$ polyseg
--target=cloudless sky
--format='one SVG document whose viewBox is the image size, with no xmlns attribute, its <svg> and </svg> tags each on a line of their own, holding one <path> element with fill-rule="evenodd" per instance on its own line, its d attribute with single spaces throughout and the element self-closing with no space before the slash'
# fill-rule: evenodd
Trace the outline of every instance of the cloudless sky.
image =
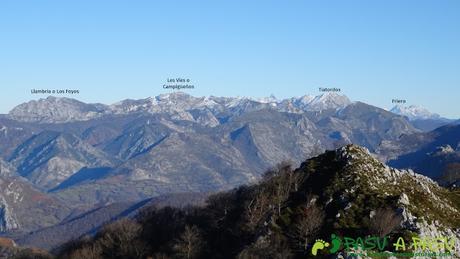
<svg viewBox="0 0 460 259">
<path fill-rule="evenodd" d="M 272 94 L 279 98 L 319 93 L 317 87 L 337 87 L 352 100 L 358 100 L 382 107 L 392 107 L 391 98 L 406 99 L 409 103 L 423 106 L 446 117 L 460 119 L 460 1 L 410 0 L 352 1 L 269 1 L 186 1 L 54 0 L 0 0 L 0 113 L 5 113 L 20 102 L 46 97 L 31 94 L 30 89 L 78 89 L 81 94 L 71 97 L 88 102 L 112 103 L 127 98 L 144 98 L 166 92 L 162 87 L 167 78 L 183 77 L 191 79 L 196 88 L 187 92 L 195 96 L 213 95 L 220 96 L 245 96 L 260 97 Z"/>
</svg>

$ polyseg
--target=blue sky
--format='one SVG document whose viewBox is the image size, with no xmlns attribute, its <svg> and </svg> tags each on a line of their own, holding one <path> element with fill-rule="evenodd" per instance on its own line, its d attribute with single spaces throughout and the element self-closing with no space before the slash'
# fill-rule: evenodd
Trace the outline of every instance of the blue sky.
<svg viewBox="0 0 460 259">
<path fill-rule="evenodd" d="M 336 87 L 353 100 L 359 100 L 383 107 L 390 107 L 392 98 L 406 99 L 409 104 L 421 105 L 444 116 L 460 118 L 460 1 L 400 1 L 269 1 L 137 1 L 97 0 L 39 1 L 1 0 L 0 8 L 0 113 L 5 113 L 21 102 L 42 97 L 30 94 L 31 88 L 58 89 L 79 89 L 81 94 L 74 97 L 83 101 L 109 103 L 128 98 L 143 98 L 167 92 L 161 88 L 167 78 L 182 77 L 190 78 L 196 88 L 188 91 L 191 95 L 244 96 L 262 97 L 272 94 L 280 98 L 318 93 L 318 87 Z"/>
</svg>

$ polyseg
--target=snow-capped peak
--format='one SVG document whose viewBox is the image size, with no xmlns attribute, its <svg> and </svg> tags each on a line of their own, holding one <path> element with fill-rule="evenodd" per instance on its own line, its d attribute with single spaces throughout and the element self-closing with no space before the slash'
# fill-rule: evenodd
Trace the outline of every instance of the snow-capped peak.
<svg viewBox="0 0 460 259">
<path fill-rule="evenodd" d="M 299 103 L 305 104 L 309 104 L 315 97 L 316 96 L 308 95 L 304 95 L 298 98 L 297 99 Z"/>
<path fill-rule="evenodd" d="M 268 97 L 266 97 L 254 99 L 252 100 L 262 103 L 277 103 L 280 101 L 272 94 Z"/>
<path fill-rule="evenodd" d="M 336 93 L 325 93 L 315 97 L 310 101 L 308 105 L 310 110 L 315 110 L 336 109 L 340 109 L 345 107 L 352 103 L 351 102 L 345 95 L 340 95 Z"/>
<path fill-rule="evenodd" d="M 36 101 L 32 101 L 20 105 L 14 108 L 9 114 L 10 118 L 19 120 L 45 122 L 66 122 L 71 121 L 86 120 L 111 114 L 124 114 L 145 112 L 150 113 L 167 113 L 174 114 L 179 113 L 183 114 L 193 110 L 204 110 L 209 109 L 216 113 L 230 109 L 234 112 L 239 113 L 272 107 L 284 112 L 301 113 L 308 111 L 317 111 L 329 109 L 341 109 L 351 103 L 349 99 L 345 96 L 334 93 L 327 93 L 317 96 L 307 95 L 285 99 L 278 99 L 273 95 L 263 98 L 239 97 L 217 97 L 213 96 L 205 97 L 195 97 L 183 92 L 173 92 L 138 100 L 128 99 L 109 105 L 95 104 L 87 104 L 73 99 L 50 97 Z"/>
<path fill-rule="evenodd" d="M 420 106 L 413 105 L 409 106 L 395 105 L 390 111 L 396 114 L 408 117 L 410 120 L 425 119 L 439 119 L 440 115 L 431 112 L 427 110 L 427 109 Z"/>
</svg>

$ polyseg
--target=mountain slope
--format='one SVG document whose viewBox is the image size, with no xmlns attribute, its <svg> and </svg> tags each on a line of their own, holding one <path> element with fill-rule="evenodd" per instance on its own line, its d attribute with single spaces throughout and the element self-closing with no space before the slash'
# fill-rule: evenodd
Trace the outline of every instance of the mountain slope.
<svg viewBox="0 0 460 259">
<path fill-rule="evenodd" d="M 165 126 L 160 123 L 150 123 L 149 120 L 146 124 L 139 126 L 135 126 L 127 129 L 119 136 L 114 140 L 107 145 L 104 149 L 107 153 L 112 154 L 124 160 L 126 160 L 143 153 L 147 151 L 160 143 L 164 139 L 172 132 L 169 128 Z"/>
<path fill-rule="evenodd" d="M 260 174 L 280 161 L 291 160 L 296 163 L 315 153 L 323 141 L 327 144 L 327 139 L 320 133 L 316 132 L 315 127 L 304 115 L 281 113 L 271 110 L 261 110 L 245 114 L 222 125 L 209 129 L 188 123 L 166 124 L 152 122 L 148 125 L 142 124 L 130 127 L 105 149 L 113 154 L 132 154 L 127 160 L 102 178 L 91 181 L 83 181 L 74 186 L 70 186 L 65 189 L 56 190 L 55 194 L 64 199 L 69 199 L 74 203 L 85 201 L 95 203 L 95 197 L 103 198 L 107 195 L 113 199 L 143 199 L 168 192 L 194 192 L 226 189 L 257 180 Z M 119 147 L 130 147 L 125 149 Z"/>
<path fill-rule="evenodd" d="M 123 220 L 105 227 L 93 238 L 73 242 L 60 251 L 59 258 L 76 258 L 83 253 L 104 257 L 181 256 L 187 252 L 189 256 L 200 258 L 311 258 L 315 239 L 329 240 L 333 233 L 337 241 L 345 237 L 364 238 L 370 235 L 387 236 L 387 242 L 381 250 L 376 245 L 364 252 L 388 252 L 395 251 L 391 244 L 400 237 L 409 239 L 413 236 L 428 237 L 445 236 L 460 239 L 460 193 L 442 188 L 428 178 L 412 172 L 390 168 L 376 160 L 366 149 L 353 145 L 349 145 L 334 151 L 330 151 L 304 162 L 296 171 L 283 164 L 276 169 L 267 173 L 266 177 L 257 185 L 240 187 L 229 192 L 217 194 L 209 198 L 205 207 L 182 209 L 169 208 L 145 210 L 136 220 Z M 330 249 L 318 250 L 318 258 L 345 258 L 357 250 L 362 251 L 364 247 L 349 248 L 340 242 L 333 253 Z M 457 253 L 460 245 L 457 243 L 440 251 Z M 392 221 L 384 225 L 383 229 L 374 226 L 387 221 L 384 213 L 391 213 Z M 107 237 L 118 237 L 126 243 L 115 240 L 107 243 Z M 407 252 L 423 250 L 411 248 Z"/>
<path fill-rule="evenodd" d="M 37 247 L 48 250 L 56 248 L 63 243 L 73 239 L 79 238 L 85 235 L 90 235 L 97 231 L 101 226 L 124 216 L 127 216 L 134 211 L 143 206 L 146 202 L 139 204 L 126 202 L 124 203 L 117 203 L 93 209 L 66 220 L 55 225 L 43 228 L 16 239 L 16 242 L 20 245 Z"/>
<path fill-rule="evenodd" d="M 389 111 L 396 114 L 407 117 L 410 121 L 413 126 L 421 130 L 426 132 L 431 131 L 437 128 L 448 124 L 454 121 L 453 120 L 447 119 L 440 116 L 439 114 L 433 113 L 422 107 L 413 105 L 409 106 L 396 105 Z"/>
<path fill-rule="evenodd" d="M 427 133 L 421 133 L 406 135 L 397 141 L 384 141 L 377 151 L 379 155 L 384 161 L 388 161 L 389 165 L 399 168 L 411 168 L 434 179 L 440 179 L 447 167 L 451 164 L 460 163 L 460 125 L 447 125 Z M 454 183 L 456 180 L 454 179 L 450 182 Z M 457 175 L 457 180 L 460 179 Z"/>
<path fill-rule="evenodd" d="M 337 110 L 338 109 L 344 108 L 349 105 L 351 104 L 351 102 L 346 96 L 337 94 L 335 93 L 327 93 L 316 96 L 312 99 L 306 106 L 304 110 L 318 111 L 322 110 L 333 109 Z"/>
<path fill-rule="evenodd" d="M 148 199 L 137 202 L 130 202 L 114 203 L 94 208 L 88 211 L 70 216 L 58 224 L 18 236 L 14 239 L 20 246 L 35 247 L 48 250 L 58 249 L 63 244 L 73 239 L 77 239 L 86 235 L 93 235 L 105 225 L 117 220 L 128 217 L 133 218 L 144 209 L 151 207 L 160 208 L 170 206 L 181 208 L 187 206 L 203 204 L 208 194 L 204 193 L 179 193 L 175 194 L 171 194 Z"/>
<path fill-rule="evenodd" d="M 383 140 L 396 140 L 403 134 L 417 132 L 404 118 L 372 106 L 358 103 L 337 111 L 332 109 L 327 112 L 292 113 L 280 112 L 274 108 L 251 111 L 230 118 L 225 122 L 213 127 L 208 127 L 192 121 L 172 119 L 166 115 L 142 115 L 120 127 L 118 120 L 115 126 L 119 128 L 120 135 L 107 139 L 101 147 L 105 152 L 122 159 L 122 163 L 110 170 L 84 170 L 72 176 L 56 188 L 52 189 L 53 193 L 73 204 L 88 202 L 92 204 L 102 201 L 116 201 L 144 199 L 169 192 L 195 192 L 227 189 L 259 179 L 262 172 L 274 166 L 281 161 L 289 160 L 297 164 L 314 154 L 352 142 L 374 149 Z M 104 122 L 104 127 L 110 127 L 110 122 Z"/>
<path fill-rule="evenodd" d="M 344 215 L 350 215 L 347 211 L 356 208 L 373 204 L 374 199 L 378 202 L 384 202 L 388 198 L 396 198 L 391 205 L 403 208 L 404 224 L 412 226 L 420 233 L 429 234 L 430 226 L 435 228 L 435 221 L 446 228 L 447 233 L 459 236 L 460 218 L 460 201 L 455 193 L 441 187 L 429 178 L 415 173 L 410 170 L 398 170 L 382 164 L 365 149 L 358 146 L 350 145 L 336 151 L 327 153 L 323 156 L 311 160 L 301 166 L 300 170 L 312 173 L 307 183 L 315 193 L 326 200 L 333 199 L 332 204 L 326 206 L 335 206 L 342 207 L 338 212 Z M 322 169 L 332 167 L 325 165 L 335 160 L 338 171 L 334 175 L 330 175 L 331 171 Z M 324 185 L 325 177 L 329 183 L 325 189 L 320 187 Z M 338 200 L 339 195 L 342 201 Z M 345 221 L 349 220 L 345 216 Z"/>
<path fill-rule="evenodd" d="M 411 120 L 418 120 L 435 119 L 439 119 L 441 118 L 439 114 L 432 113 L 428 110 L 420 106 L 417 106 L 413 105 L 409 106 L 395 105 L 390 111 L 399 115 L 405 116 L 409 118 Z"/>
<path fill-rule="evenodd" d="M 54 187 L 84 167 L 104 167 L 111 166 L 113 160 L 100 150 L 94 148 L 77 137 L 71 134 L 52 131 L 43 131 L 27 140 L 19 146 L 16 149 L 8 161 L 17 167 L 19 174 L 25 177 L 38 186 L 47 189 Z"/>
<path fill-rule="evenodd" d="M 29 124 L 9 119 L 4 118 L 0 115 L 0 157 L 6 160 L 10 157 L 16 147 L 22 143 L 33 135 L 35 130 L 36 130 L 34 126 Z"/>
<path fill-rule="evenodd" d="M 12 177 L 0 175 L 0 232 L 9 231 L 29 231 L 56 224 L 66 217 L 70 212 L 69 207 L 58 200 L 35 189 L 30 183 L 19 177 Z"/>
<path fill-rule="evenodd" d="M 419 132 L 402 117 L 376 107 L 360 102 L 356 102 L 338 111 L 336 115 L 331 116 L 327 115 L 323 117 L 323 119 L 318 122 L 322 127 L 323 131 L 327 130 L 332 133 L 338 132 L 342 134 L 341 138 L 349 139 L 350 143 L 354 143 L 369 148 L 372 152 L 378 147 L 382 140 L 397 140 L 401 135 Z"/>
<path fill-rule="evenodd" d="M 167 114 L 177 119 L 193 121 L 203 125 L 214 126 L 219 124 L 219 117 L 240 115 L 247 112 L 270 108 L 275 108 L 281 111 L 299 113 L 306 111 L 315 111 L 331 109 L 336 110 L 345 107 L 352 103 L 346 96 L 333 93 L 327 93 L 317 96 L 306 96 L 281 100 L 274 98 L 267 98 L 255 99 L 243 97 L 195 97 L 182 92 L 174 92 L 144 99 L 135 100 L 127 99 L 111 105 L 95 104 L 88 104 L 69 98 L 59 98 L 51 96 L 45 99 L 34 100 L 17 106 L 9 112 L 8 118 L 19 121 L 45 123 L 63 123 L 73 121 L 84 121 L 111 115 L 122 115 L 143 113 L 156 114 Z"/>
<path fill-rule="evenodd" d="M 14 167 L 0 158 L 0 176 L 17 176 L 17 172 L 15 171 Z"/>
<path fill-rule="evenodd" d="M 59 98 L 50 96 L 50 97 L 36 101 L 34 100 L 17 106 L 11 110 L 8 114 L 10 118 L 17 120 L 29 122 L 64 122 L 76 120 L 86 120 L 98 117 L 102 115 L 106 111 L 107 107 L 101 104 L 88 104 L 69 98 Z"/>
</svg>

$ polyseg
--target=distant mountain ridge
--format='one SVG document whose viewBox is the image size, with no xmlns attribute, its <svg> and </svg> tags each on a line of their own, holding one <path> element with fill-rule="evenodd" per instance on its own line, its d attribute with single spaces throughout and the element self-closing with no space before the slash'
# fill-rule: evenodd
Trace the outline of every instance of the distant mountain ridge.
<svg viewBox="0 0 460 259">
<path fill-rule="evenodd" d="M 396 114 L 407 117 L 411 123 L 413 125 L 417 128 L 423 131 L 427 132 L 433 130 L 437 128 L 453 122 L 454 120 L 449 119 L 441 117 L 439 114 L 433 113 L 426 109 L 420 106 L 414 105 L 407 106 L 401 105 L 395 105 L 390 111 Z"/>
<path fill-rule="evenodd" d="M 19 105 L 12 109 L 8 114 L 10 118 L 21 121 L 50 122 L 65 122 L 77 120 L 85 120 L 97 117 L 106 110 L 106 106 L 101 104 L 89 104 L 78 101 L 74 99 L 63 97 L 56 97 L 50 96 L 45 99 L 33 100 Z"/>
<path fill-rule="evenodd" d="M 407 106 L 399 105 L 395 105 L 390 111 L 394 113 L 408 117 L 410 120 L 423 119 L 441 119 L 441 117 L 439 114 L 433 113 L 427 110 L 427 109 L 420 106 L 413 105 Z"/>
<path fill-rule="evenodd" d="M 126 114 L 142 112 L 149 113 L 166 113 L 173 114 L 179 118 L 189 120 L 196 120 L 198 119 L 189 112 L 195 110 L 206 110 L 214 114 L 221 112 L 230 111 L 234 113 L 241 111 L 257 110 L 271 107 L 281 111 L 292 112 L 314 111 L 343 108 L 352 103 L 346 96 L 333 93 L 327 93 L 316 96 L 305 96 L 279 100 L 273 97 L 257 99 L 244 97 L 194 97 L 188 94 L 181 92 L 175 92 L 137 100 L 127 99 L 110 105 L 98 104 L 88 104 L 73 99 L 62 97 L 55 97 L 51 96 L 45 99 L 34 100 L 18 105 L 9 112 L 8 117 L 15 120 L 30 122 L 51 123 L 60 123 L 64 122 L 88 120 L 111 114 Z"/>
<path fill-rule="evenodd" d="M 152 114 L 166 114 L 175 119 L 197 122 L 203 125 L 213 127 L 218 125 L 232 116 L 236 116 L 247 112 L 265 109 L 274 109 L 281 112 L 298 113 L 333 110 L 340 110 L 354 103 L 346 96 L 331 92 L 321 94 L 316 96 L 308 95 L 283 99 L 279 99 L 272 95 L 268 97 L 259 98 L 241 97 L 218 97 L 214 96 L 202 97 L 195 97 L 183 92 L 174 92 L 138 100 L 128 99 L 109 105 L 97 103 L 91 104 L 68 98 L 51 96 L 44 99 L 34 100 L 15 106 L 5 117 L 22 122 L 55 123 L 63 123 L 77 121 L 84 121 L 109 116 L 145 113 Z M 390 110 L 392 113 L 406 117 L 412 125 L 421 130 L 428 131 L 453 122 L 453 120 L 444 118 L 437 114 L 433 113 L 422 107 L 413 105 L 409 106 L 397 105 Z"/>
</svg>

